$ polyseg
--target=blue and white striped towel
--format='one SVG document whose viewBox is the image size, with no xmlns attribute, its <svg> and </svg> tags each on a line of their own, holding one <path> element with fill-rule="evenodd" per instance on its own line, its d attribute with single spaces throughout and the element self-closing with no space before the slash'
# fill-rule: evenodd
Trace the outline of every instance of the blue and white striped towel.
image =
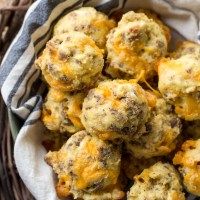
<svg viewBox="0 0 200 200">
<path fill-rule="evenodd" d="M 42 95 L 45 90 L 45 86 L 39 78 L 40 73 L 33 65 L 36 55 L 44 46 L 47 41 L 50 37 L 53 24 L 62 14 L 82 6 L 92 6 L 103 12 L 109 14 L 122 8 L 126 11 L 139 8 L 147 8 L 156 11 L 168 25 L 174 29 L 174 35 L 180 37 L 199 42 L 200 40 L 199 28 L 200 12 L 200 0 L 112 0 L 37 0 L 30 8 L 26 14 L 24 22 L 20 30 L 6 54 L 3 60 L 0 72 L 0 82 L 2 94 L 4 100 L 9 109 L 24 121 L 24 125 L 22 126 L 15 143 L 14 152 L 15 162 L 20 175 L 27 187 L 38 200 L 53 200 L 57 199 L 54 187 L 54 178 L 50 167 L 45 164 L 44 159 L 45 151 L 41 144 L 44 128 L 39 120 L 40 114 L 40 110 L 42 103 Z M 194 197 L 189 197 L 189 199 L 194 199 Z"/>
</svg>

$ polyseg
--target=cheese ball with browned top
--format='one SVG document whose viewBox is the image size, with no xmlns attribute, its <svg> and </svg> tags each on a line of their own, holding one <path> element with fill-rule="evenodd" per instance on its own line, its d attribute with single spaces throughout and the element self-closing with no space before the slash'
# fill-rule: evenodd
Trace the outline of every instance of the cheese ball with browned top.
<svg viewBox="0 0 200 200">
<path fill-rule="evenodd" d="M 154 20 L 143 13 L 137 13 L 130 11 L 123 15 L 121 20 L 116 28 L 112 29 L 108 36 L 107 44 L 106 45 L 108 53 L 107 59 L 108 65 L 106 72 L 115 78 L 137 78 L 143 70 L 145 73 L 145 78 L 150 78 L 156 74 L 155 69 L 155 65 L 161 57 L 165 56 L 167 52 L 168 40 L 162 27 Z"/>
<path fill-rule="evenodd" d="M 182 118 L 189 121 L 196 120 L 200 119 L 200 66 L 200 45 L 189 41 L 184 41 L 186 42 L 181 43 L 177 49 L 171 54 L 169 58 L 165 58 L 161 60 L 158 66 L 158 71 L 159 79 L 158 86 L 160 91 L 165 99 L 175 106 L 175 110 L 178 115 Z"/>
<path fill-rule="evenodd" d="M 188 191 L 189 192 L 195 195 L 200 196 L 200 139 L 196 140 L 187 140 L 182 146 L 181 150 L 178 152 L 176 154 L 173 160 L 173 164 L 179 166 L 179 170 L 182 175 L 184 185 Z"/>
<path fill-rule="evenodd" d="M 91 7 L 83 7 L 81 8 L 73 11 L 69 13 L 59 20 L 57 24 L 55 25 L 54 30 L 54 35 L 57 35 L 71 31 L 77 31 L 85 33 L 85 34 L 93 39 L 98 47 L 102 49 L 105 49 L 106 39 L 106 37 L 110 30 L 116 26 L 116 25 L 115 21 L 110 19 L 104 14 L 95 10 L 95 8 Z"/>
<path fill-rule="evenodd" d="M 121 155 L 118 147 L 114 146 L 110 143 L 102 140 L 94 136 L 91 136 L 88 132 L 84 131 L 80 131 L 73 135 L 68 140 L 59 151 L 51 152 L 48 153 L 45 158 L 46 162 L 50 165 L 58 176 L 59 181 L 56 187 L 57 192 L 59 197 L 67 197 L 72 194 L 74 198 L 89 199 L 93 200 L 100 199 L 110 200 L 119 199 L 123 197 L 124 193 L 118 190 L 117 183 L 120 170 Z"/>
<path fill-rule="evenodd" d="M 82 106 L 83 101 L 86 95 L 82 92 L 76 93 L 70 93 L 64 92 L 50 88 L 46 98 L 46 100 L 43 105 L 42 114 L 42 120 L 44 124 L 49 130 L 53 131 L 57 131 L 63 133 L 68 133 L 72 134 L 84 129 L 84 128 L 81 122 L 80 118 Z"/>
<path fill-rule="evenodd" d="M 139 158 L 149 158 L 153 157 L 158 156 L 168 155 L 171 151 L 175 149 L 178 139 L 177 139 L 181 132 L 181 122 L 177 115 L 175 114 L 171 105 L 166 102 L 163 98 L 157 97 L 158 98 L 153 100 L 154 104 L 152 103 L 151 105 L 150 116 L 148 120 L 145 125 L 145 133 L 138 139 L 134 141 L 127 141 L 126 143 L 126 147 L 127 149 L 134 157 Z"/>
<path fill-rule="evenodd" d="M 45 79 L 48 84 L 53 88 L 64 91 L 73 91 L 80 90 L 84 88 L 91 87 L 96 81 L 100 75 L 104 64 L 103 53 L 96 45 L 94 41 L 83 33 L 79 32 L 70 32 L 55 36 L 49 41 L 47 43 L 46 47 L 43 52 L 41 56 L 35 61 L 36 67 L 40 68 Z"/>
<path fill-rule="evenodd" d="M 163 163 L 159 162 L 149 168 L 144 170 L 143 171 L 142 173 L 134 178 L 135 181 L 128 194 L 128 200 L 185 200 L 185 196 L 183 192 L 181 191 L 183 190 L 180 179 L 179 174 L 178 174 L 173 166 L 167 163 Z"/>
<path fill-rule="evenodd" d="M 95 135 L 104 140 L 113 140 L 118 139 L 127 140 L 137 138 L 139 137 L 141 133 L 140 128 L 146 123 L 148 116 L 148 108 L 145 91 L 138 84 L 134 82 L 123 80 L 115 80 L 111 81 L 105 81 L 100 83 L 97 88 L 90 90 L 87 96 L 84 101 L 82 110 L 81 119 L 82 123 L 87 131 L 93 135 Z"/>
</svg>

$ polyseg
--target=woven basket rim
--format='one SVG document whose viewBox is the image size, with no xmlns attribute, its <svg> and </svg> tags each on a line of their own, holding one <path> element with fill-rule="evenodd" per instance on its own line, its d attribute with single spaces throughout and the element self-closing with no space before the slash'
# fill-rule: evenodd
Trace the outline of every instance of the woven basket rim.
<svg viewBox="0 0 200 200">
<path fill-rule="evenodd" d="M 0 94 L 0 114 L 1 112 L 0 119 L 0 148 L 1 148 L 0 152 L 2 152 L 0 155 L 0 200 L 32 200 L 34 199 L 22 181 L 17 172 L 14 161 L 13 154 L 13 149 L 14 141 L 19 130 L 19 125 L 16 118 L 6 107 Z M 0 46 L 3 48 L 0 48 L 0 64 L 11 42 L 14 38 L 19 29 L 20 28 L 25 14 L 30 5 L 35 1 L 33 0 L 4 0 L 5 4 L 0 3 Z M 16 123 L 12 122 L 15 121 Z"/>
</svg>

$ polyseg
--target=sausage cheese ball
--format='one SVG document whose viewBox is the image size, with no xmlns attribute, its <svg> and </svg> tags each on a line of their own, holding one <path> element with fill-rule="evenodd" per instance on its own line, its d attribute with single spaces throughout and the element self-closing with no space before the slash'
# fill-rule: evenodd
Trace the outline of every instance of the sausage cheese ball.
<svg viewBox="0 0 200 200">
<path fill-rule="evenodd" d="M 185 41 L 178 48 L 174 53 L 172 53 L 170 58 L 165 58 L 160 61 L 158 68 L 159 81 L 158 86 L 160 91 L 164 97 L 166 99 L 172 103 L 175 107 L 175 111 L 180 117 L 190 121 L 200 119 L 200 59 L 200 45 L 191 42 Z"/>
<path fill-rule="evenodd" d="M 146 132 L 138 139 L 134 141 L 130 141 L 126 142 L 126 146 L 128 150 L 134 157 L 139 158 L 150 158 L 156 156 L 160 156 L 169 154 L 171 151 L 175 149 L 177 142 L 177 138 L 181 131 L 181 124 L 180 120 L 177 116 L 173 111 L 172 106 L 167 103 L 166 102 L 163 98 L 157 98 L 155 105 L 151 109 L 150 113 L 151 113 L 147 123 L 145 125 Z"/>
<path fill-rule="evenodd" d="M 127 154 L 122 156 L 122 168 L 126 176 L 127 177 L 131 180 L 133 180 L 134 176 L 140 174 L 144 169 L 148 168 L 160 160 L 162 159 L 160 157 L 156 157 L 148 159 L 138 159 L 134 157 L 130 154 Z"/>
<path fill-rule="evenodd" d="M 120 171 L 121 156 L 118 148 L 107 142 L 101 140 L 96 137 L 91 135 L 85 131 L 80 131 L 73 135 L 68 140 L 59 151 L 55 152 L 49 152 L 46 156 L 46 161 L 53 169 L 58 175 L 59 181 L 56 188 L 57 192 L 60 197 L 66 197 L 72 194 L 76 200 L 78 198 L 89 199 L 93 199 L 95 200 L 98 195 L 100 197 L 97 199 L 121 199 L 123 196 L 123 192 L 118 190 L 116 185 Z"/>
<path fill-rule="evenodd" d="M 82 93 L 76 93 L 72 94 L 64 92 L 50 88 L 45 102 L 43 105 L 42 116 L 42 120 L 44 124 L 49 130 L 54 131 L 58 131 L 62 133 L 70 133 L 72 134 L 81 130 L 84 129 L 84 128 L 80 120 L 82 105 L 85 95 L 82 91 Z"/>
<path fill-rule="evenodd" d="M 93 39 L 98 47 L 104 49 L 105 47 L 106 41 L 106 37 L 110 30 L 115 27 L 116 24 L 115 21 L 110 19 L 104 14 L 95 10 L 94 8 L 90 7 L 83 7 L 79 9 L 74 11 L 73 11 L 61 18 L 55 26 L 54 31 L 54 35 L 59 35 L 57 34 L 65 33 L 71 31 L 77 31 L 85 33 L 87 35 Z"/>
<path fill-rule="evenodd" d="M 183 177 L 183 181 L 184 185 L 189 192 L 195 195 L 200 196 L 200 139 L 196 140 L 187 140 L 182 146 L 182 147 L 181 151 L 177 152 L 173 160 L 173 163 L 176 165 L 180 166 L 179 169 L 179 170 Z"/>
<path fill-rule="evenodd" d="M 147 101 L 145 95 L 145 91 L 136 83 L 130 81 L 122 80 L 115 80 L 111 81 L 105 81 L 100 83 L 97 88 L 90 90 L 87 96 L 84 101 L 82 110 L 81 119 L 82 123 L 88 132 L 99 137 L 99 138 L 104 140 L 125 139 L 133 139 L 139 137 L 141 133 L 140 128 L 146 123 L 148 115 L 148 108 Z"/>
<path fill-rule="evenodd" d="M 83 33 L 79 32 L 70 32 L 68 33 L 62 34 L 54 37 L 48 42 L 42 54 L 36 61 L 36 66 L 42 70 L 42 74 L 49 85 L 54 88 L 64 91 L 70 91 L 79 90 L 84 88 L 93 85 L 98 78 L 102 70 L 104 63 L 103 56 L 103 52 L 96 46 L 94 41 Z"/>
<path fill-rule="evenodd" d="M 183 192 L 182 191 L 182 187 L 178 173 L 176 171 L 172 165 L 165 163 L 164 163 L 159 162 L 154 165 L 147 169 L 146 169 L 139 175 L 134 178 L 135 181 L 128 194 L 128 200 L 185 200 L 185 197 Z"/>
<path fill-rule="evenodd" d="M 165 35 L 165 33 L 162 27 L 152 19 L 147 17 L 144 13 L 136 13 L 131 11 L 123 15 L 123 16 L 117 28 L 112 29 L 108 36 L 107 45 L 106 43 L 108 54 L 107 58 L 108 62 L 108 66 L 106 72 L 115 78 L 137 78 L 143 69 L 146 74 L 146 78 L 152 77 L 155 73 L 154 66 L 161 57 L 166 55 L 167 51 L 168 41 Z"/>
</svg>

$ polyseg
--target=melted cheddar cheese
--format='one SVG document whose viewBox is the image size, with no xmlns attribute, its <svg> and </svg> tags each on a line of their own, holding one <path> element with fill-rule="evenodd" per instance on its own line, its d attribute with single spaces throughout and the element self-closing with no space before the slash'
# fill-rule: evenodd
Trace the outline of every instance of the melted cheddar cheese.
<svg viewBox="0 0 200 200">
<path fill-rule="evenodd" d="M 156 105 L 157 100 L 157 96 L 152 92 L 150 91 L 146 91 L 146 96 L 148 103 L 148 105 L 152 108 L 154 108 Z"/>
<path fill-rule="evenodd" d="M 200 100 L 196 98 L 194 93 L 194 95 L 187 94 L 189 95 L 182 95 L 181 98 L 177 99 L 174 104 L 175 104 L 175 110 L 177 114 L 181 117 L 182 117 L 186 120 L 190 121 L 200 119 Z"/>
<path fill-rule="evenodd" d="M 80 119 L 82 106 L 83 100 L 85 96 L 81 93 L 79 94 L 74 95 L 74 97 L 72 96 L 73 97 L 69 99 L 68 109 L 67 114 L 68 117 L 74 125 L 75 126 L 79 128 L 80 130 L 84 128 L 82 124 Z"/>
<path fill-rule="evenodd" d="M 177 152 L 173 160 L 174 165 L 178 165 L 179 166 L 179 170 L 183 177 L 183 181 L 184 185 L 190 193 L 194 194 L 195 195 L 200 196 L 200 165 L 199 167 L 200 159 L 200 141 L 199 139 L 197 140 L 187 140 L 187 141 L 183 143 L 181 150 L 182 151 Z"/>
<path fill-rule="evenodd" d="M 63 146 L 58 152 L 49 152 L 46 156 L 45 160 L 46 160 L 48 164 L 52 166 L 54 171 L 58 174 L 59 181 L 57 185 L 56 189 L 60 197 L 66 197 L 72 194 L 76 197 L 81 198 L 88 193 L 92 195 L 94 193 L 101 192 L 103 196 L 107 189 L 111 189 L 118 188 L 117 183 L 120 170 L 120 156 L 119 149 L 115 148 L 110 144 L 90 135 L 86 131 L 82 131 L 73 135 Z"/>
<path fill-rule="evenodd" d="M 65 175 L 60 175 L 59 178 L 59 180 L 57 184 L 56 185 L 56 191 L 59 198 L 61 198 L 66 197 L 70 195 L 70 180 L 69 176 Z"/>
<path fill-rule="evenodd" d="M 43 106 L 42 115 L 41 119 L 46 127 L 50 130 L 55 131 L 59 131 L 62 133 L 68 133 L 72 134 L 80 130 L 83 130 L 84 128 L 81 122 L 80 118 L 82 105 L 85 95 L 84 93 L 78 93 L 72 94 L 65 92 L 64 92 L 50 88 L 45 102 Z"/>
<path fill-rule="evenodd" d="M 200 102 L 199 98 L 200 84 L 200 67 L 199 69 L 200 62 L 200 58 L 199 54 L 200 50 L 200 45 L 189 42 L 182 42 L 179 46 L 170 56 L 170 58 L 164 58 L 159 62 L 158 69 L 159 82 L 158 85 L 159 89 L 163 96 L 175 106 L 175 110 L 178 115 L 182 118 L 189 121 L 196 120 L 200 119 Z"/>
</svg>

